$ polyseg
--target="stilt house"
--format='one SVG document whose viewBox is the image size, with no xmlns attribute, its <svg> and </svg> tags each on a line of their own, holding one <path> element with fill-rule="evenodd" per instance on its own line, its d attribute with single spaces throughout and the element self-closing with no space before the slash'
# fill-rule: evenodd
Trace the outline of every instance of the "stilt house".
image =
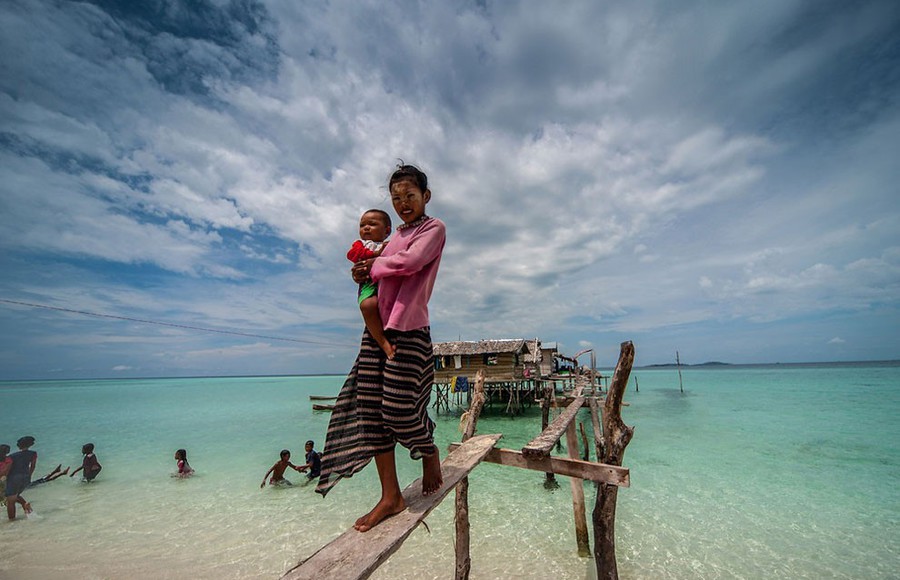
<svg viewBox="0 0 900 580">
<path fill-rule="evenodd" d="M 540 341 L 520 339 L 501 339 L 497 340 L 463 341 L 437 343 L 433 344 L 435 360 L 435 384 L 449 384 L 454 376 L 474 377 L 478 370 L 484 370 L 485 382 L 510 382 L 526 380 L 535 374 L 541 358 Z"/>
</svg>

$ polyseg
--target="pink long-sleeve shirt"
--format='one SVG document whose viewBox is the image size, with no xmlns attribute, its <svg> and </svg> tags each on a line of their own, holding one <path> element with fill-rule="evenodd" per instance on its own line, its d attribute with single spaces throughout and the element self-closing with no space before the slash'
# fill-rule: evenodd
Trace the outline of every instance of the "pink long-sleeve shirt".
<svg viewBox="0 0 900 580">
<path fill-rule="evenodd" d="M 378 305 L 384 328 L 402 331 L 416 330 L 430 325 L 427 305 L 431 296 L 445 242 L 445 224 L 437 218 L 430 218 L 417 226 L 397 230 L 381 256 L 374 260 L 370 273 L 372 280 L 378 283 Z"/>
</svg>

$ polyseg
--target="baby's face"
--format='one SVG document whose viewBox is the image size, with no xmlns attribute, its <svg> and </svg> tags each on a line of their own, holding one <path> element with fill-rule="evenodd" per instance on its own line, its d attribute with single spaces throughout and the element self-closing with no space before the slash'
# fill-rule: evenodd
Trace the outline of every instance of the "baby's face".
<svg viewBox="0 0 900 580">
<path fill-rule="evenodd" d="M 389 228 L 385 222 L 383 215 L 373 212 L 367 212 L 361 217 L 359 227 L 359 237 L 363 240 L 369 240 L 377 242 L 383 241 L 387 236 L 389 232 Z"/>
</svg>

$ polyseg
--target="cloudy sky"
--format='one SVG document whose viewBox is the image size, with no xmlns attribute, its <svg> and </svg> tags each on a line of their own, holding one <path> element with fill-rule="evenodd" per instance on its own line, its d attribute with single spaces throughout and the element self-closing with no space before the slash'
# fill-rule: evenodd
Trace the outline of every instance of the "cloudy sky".
<svg viewBox="0 0 900 580">
<path fill-rule="evenodd" d="M 565 353 L 594 346 L 600 365 L 613 365 L 621 340 L 634 341 L 639 365 L 674 361 L 744 363 L 900 359 L 900 4 L 895 1 L 741 0 L 730 2 L 450 2 L 242 0 L 53 1 L 6 0 L 0 11 L 0 379 L 325 373 L 344 373 L 352 363 L 362 326 L 345 256 L 362 210 L 390 207 L 385 182 L 399 157 L 427 171 L 434 197 L 427 210 L 447 224 L 448 239 L 431 311 L 434 340 L 526 337 L 558 342 Z"/>
</svg>

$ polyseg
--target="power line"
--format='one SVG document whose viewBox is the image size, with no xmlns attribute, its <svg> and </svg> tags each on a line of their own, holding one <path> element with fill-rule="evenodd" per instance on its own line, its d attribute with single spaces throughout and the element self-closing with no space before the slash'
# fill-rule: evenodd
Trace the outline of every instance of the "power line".
<svg viewBox="0 0 900 580">
<path fill-rule="evenodd" d="M 215 329 L 189 325 L 141 319 L 123 316 L 97 313 L 86 311 L 53 306 L 6 299 L 0 298 L 0 302 L 17 305 L 97 317 L 177 328 L 213 333 L 291 342 L 329 346 L 347 347 L 352 345 L 347 344 L 333 343 L 264 335 L 235 331 Z"/>
</svg>

